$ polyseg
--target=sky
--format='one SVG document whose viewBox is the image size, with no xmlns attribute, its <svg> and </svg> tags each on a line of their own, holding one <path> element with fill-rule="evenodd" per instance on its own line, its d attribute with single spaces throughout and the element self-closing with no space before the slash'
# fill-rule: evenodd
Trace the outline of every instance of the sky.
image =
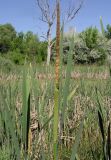
<svg viewBox="0 0 111 160">
<path fill-rule="evenodd" d="M 0 0 L 0 24 L 11 23 L 15 28 L 17 32 L 22 32 L 20 31 L 26 32 L 30 30 L 39 35 L 39 37 L 45 34 L 47 30 L 47 25 L 41 21 L 40 20 L 40 15 L 41 17 L 40 11 L 37 6 L 36 0 Z M 90 26 L 95 26 L 99 29 L 100 29 L 100 25 L 99 20 L 101 15 L 102 17 L 104 25 L 105 27 L 107 23 L 108 24 L 111 24 L 111 0 L 84 0 L 84 4 L 83 4 L 82 8 L 73 20 L 66 26 L 66 30 L 70 27 L 76 27 L 76 30 L 79 32 L 83 31 L 86 28 Z M 62 0 L 62 2 L 61 6 L 65 8 L 67 5 L 68 0 Z M 53 29 L 53 37 L 55 33 L 55 32 Z M 76 0 L 78 1 L 80 0 Z"/>
</svg>

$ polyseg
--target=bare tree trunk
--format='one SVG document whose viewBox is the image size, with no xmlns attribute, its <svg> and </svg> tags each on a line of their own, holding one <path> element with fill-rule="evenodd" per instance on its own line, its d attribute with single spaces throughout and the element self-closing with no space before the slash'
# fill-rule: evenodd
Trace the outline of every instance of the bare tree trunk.
<svg viewBox="0 0 111 160">
<path fill-rule="evenodd" d="M 51 53 L 51 30 L 50 27 L 47 33 L 48 46 L 47 49 L 47 65 L 51 64 L 50 63 Z"/>
</svg>

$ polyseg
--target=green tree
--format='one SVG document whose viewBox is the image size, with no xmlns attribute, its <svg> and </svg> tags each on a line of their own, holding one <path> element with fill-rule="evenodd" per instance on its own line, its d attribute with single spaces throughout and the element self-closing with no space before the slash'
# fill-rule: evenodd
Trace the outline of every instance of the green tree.
<svg viewBox="0 0 111 160">
<path fill-rule="evenodd" d="M 26 53 L 27 55 L 31 55 L 32 56 L 37 54 L 38 50 L 38 46 L 39 40 L 38 36 L 34 34 L 30 31 L 28 31 L 25 36 L 25 42 L 24 42 L 26 46 Z"/>
<path fill-rule="evenodd" d="M 73 55 L 74 61 L 75 63 L 79 63 L 83 64 L 86 63 L 90 64 L 95 63 L 104 63 L 105 59 L 106 61 L 107 53 L 107 49 L 104 36 L 101 35 L 96 27 L 90 27 L 80 33 L 75 33 L 74 36 L 74 50 Z M 67 55 L 69 50 L 70 38 L 71 37 L 65 36 L 64 40 L 64 44 L 63 48 L 64 52 L 64 60 L 63 58 L 64 63 L 67 63 Z"/>
<path fill-rule="evenodd" d="M 24 39 L 25 34 L 23 32 L 19 32 L 19 34 L 18 32 L 16 37 L 12 42 L 11 52 L 12 51 L 16 51 L 16 50 L 20 52 L 20 53 L 25 55 L 26 53 L 26 45 Z"/>
<path fill-rule="evenodd" d="M 105 35 L 107 39 L 111 39 L 111 25 L 108 24 L 105 32 Z"/>
<path fill-rule="evenodd" d="M 95 48 L 98 44 L 99 31 L 98 30 L 96 27 L 92 28 L 94 27 L 90 27 L 88 28 L 80 34 L 80 36 L 86 44 L 87 47 L 91 50 Z"/>
<path fill-rule="evenodd" d="M 96 27 L 92 28 L 94 27 L 90 27 L 86 29 L 86 30 L 81 33 L 80 32 L 80 37 L 83 41 L 82 44 L 83 45 L 78 48 L 77 46 L 76 56 L 77 54 L 76 58 L 77 60 L 77 56 L 79 58 L 79 62 L 90 63 L 104 63 L 104 62 L 106 59 L 107 53 L 106 44 L 103 36 L 101 35 Z"/>
<path fill-rule="evenodd" d="M 47 42 L 40 42 L 38 37 L 37 35 L 32 33 L 33 32 L 28 31 L 25 36 L 24 38 L 25 48 L 25 53 L 29 58 L 30 60 L 34 60 L 36 62 L 41 62 L 45 60 L 46 60 L 47 46 Z"/>
<path fill-rule="evenodd" d="M 13 40 L 16 38 L 16 32 L 14 27 L 10 24 L 3 24 L 5 25 L 0 25 L 0 52 L 3 53 L 4 53 L 10 50 L 12 45 Z"/>
<path fill-rule="evenodd" d="M 46 61 L 47 55 L 47 42 L 46 41 L 42 42 L 39 42 L 39 48 L 38 46 L 39 50 L 37 57 L 37 62 L 41 62 L 39 61 L 43 62 L 41 61 Z"/>
</svg>

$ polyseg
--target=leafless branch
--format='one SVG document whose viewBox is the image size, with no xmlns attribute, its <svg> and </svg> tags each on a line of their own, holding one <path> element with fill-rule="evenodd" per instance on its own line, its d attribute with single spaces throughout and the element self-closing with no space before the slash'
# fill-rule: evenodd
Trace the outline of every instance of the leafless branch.
<svg viewBox="0 0 111 160">
<path fill-rule="evenodd" d="M 65 23 L 67 23 L 71 21 L 73 19 L 74 19 L 77 14 L 82 7 L 83 5 L 83 1 L 85 0 L 81 0 L 79 6 L 77 7 L 76 8 L 74 2 L 73 4 L 69 3 L 70 4 L 68 9 L 67 12 Z"/>
<path fill-rule="evenodd" d="M 55 39 L 51 44 L 51 49 L 53 45 L 54 45 L 56 41 Z"/>
<path fill-rule="evenodd" d="M 40 37 L 47 41 L 47 37 L 46 34 L 42 33 L 42 35 Z"/>
<path fill-rule="evenodd" d="M 51 27 L 53 25 L 56 15 L 56 8 L 51 12 L 53 13 L 51 13 L 49 0 L 36 0 L 37 2 L 37 4 L 41 11 L 41 15 L 42 13 L 40 20 L 41 20 L 46 23 Z"/>
</svg>

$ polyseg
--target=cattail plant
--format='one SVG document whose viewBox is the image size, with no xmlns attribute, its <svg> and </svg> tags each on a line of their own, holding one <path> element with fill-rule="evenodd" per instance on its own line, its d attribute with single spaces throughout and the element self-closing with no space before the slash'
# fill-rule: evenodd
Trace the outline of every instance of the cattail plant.
<svg viewBox="0 0 111 160">
<path fill-rule="evenodd" d="M 100 17 L 100 22 L 101 30 L 103 37 L 105 35 L 105 31 L 102 19 L 102 17 Z"/>
<path fill-rule="evenodd" d="M 29 71 L 28 69 L 28 73 L 27 75 L 27 71 L 24 67 L 23 80 L 23 100 L 22 115 L 23 113 L 22 118 L 22 133 L 24 150 L 25 156 L 29 155 L 31 151 L 31 147 L 30 149 L 31 143 L 31 137 L 30 122 L 30 97 L 31 81 L 31 65 Z"/>
<path fill-rule="evenodd" d="M 110 111 L 109 110 L 107 114 L 106 115 L 104 107 L 101 102 L 101 95 L 96 88 L 96 92 L 97 96 L 96 95 L 97 100 L 98 114 L 99 126 L 102 139 L 102 154 L 103 152 L 102 156 L 104 160 L 110 160 L 111 156 L 110 151 L 111 150 L 110 143 L 111 139 L 110 141 L 110 117 L 109 119 L 110 115 Z"/>
<path fill-rule="evenodd" d="M 59 115 L 58 111 L 59 107 L 59 76 L 60 60 L 60 2 L 61 1 L 57 0 L 57 17 L 56 32 L 56 55 L 55 70 L 55 89 L 54 93 L 55 91 L 54 95 L 55 93 L 54 100 L 55 104 L 54 105 L 54 125 L 53 129 L 54 141 L 54 160 L 55 160 L 59 159 L 57 158 L 58 156 L 57 152 L 58 138 L 58 127 Z"/>
</svg>

